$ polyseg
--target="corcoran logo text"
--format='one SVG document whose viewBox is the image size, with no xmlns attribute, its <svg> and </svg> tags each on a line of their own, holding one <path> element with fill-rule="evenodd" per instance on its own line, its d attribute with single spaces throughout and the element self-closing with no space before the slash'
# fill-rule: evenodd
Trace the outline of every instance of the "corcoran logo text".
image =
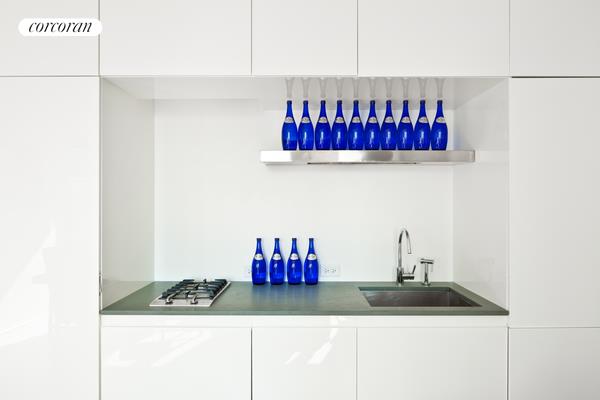
<svg viewBox="0 0 600 400">
<path fill-rule="evenodd" d="M 100 34 L 102 30 L 102 26 L 99 20 L 92 18 L 26 18 L 20 21 L 18 28 L 20 33 L 24 36 L 54 36 L 58 37 L 73 36 L 96 36 Z"/>
</svg>

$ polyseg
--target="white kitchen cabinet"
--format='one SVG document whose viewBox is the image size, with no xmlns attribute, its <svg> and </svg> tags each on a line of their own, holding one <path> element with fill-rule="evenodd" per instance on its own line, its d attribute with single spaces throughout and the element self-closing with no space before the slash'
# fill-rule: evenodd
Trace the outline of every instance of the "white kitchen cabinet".
<svg viewBox="0 0 600 400">
<path fill-rule="evenodd" d="M 99 79 L 90 77 L 50 78 L 19 77 L 15 78 L 0 78 L 0 181 L 3 185 L 0 200 L 0 272 L 0 399 L 98 399 L 98 350 L 99 268 L 98 262 L 99 218 Z"/>
<path fill-rule="evenodd" d="M 600 92 L 600 79 L 579 78 L 563 79 L 511 79 L 510 88 L 509 214 L 510 272 L 510 327 L 577 326 L 600 327 L 600 292 L 597 286 L 600 276 L 597 259 L 598 239 L 600 235 L 600 191 L 597 184 L 600 168 L 597 158 L 597 150 L 600 145 L 600 136 L 595 128 L 594 116 L 597 111 L 597 99 Z"/>
<path fill-rule="evenodd" d="M 598 39 L 600 35 L 600 26 L 597 19 L 600 14 L 600 3 L 596 0 L 511 0 L 510 17 L 511 26 L 510 33 L 510 68 L 512 76 L 600 76 L 600 47 Z"/>
<path fill-rule="evenodd" d="M 306 0 L 302 1 L 288 0 L 252 0 L 252 71 L 254 75 L 357 75 L 357 0 Z"/>
<path fill-rule="evenodd" d="M 358 328 L 358 375 L 358 400 L 379 399 L 384 400 L 411 399 L 428 400 L 451 399 L 474 399 L 505 400 L 507 388 L 507 329 L 503 327 L 490 327 L 463 328 Z"/>
<path fill-rule="evenodd" d="M 251 64 L 251 27 L 251 0 L 198 1 L 194 0 L 100 0 L 100 13 L 103 26 L 103 30 L 100 40 L 100 70 L 102 75 L 249 75 Z"/>
<path fill-rule="evenodd" d="M 600 371 L 600 329 L 580 328 L 561 328 L 557 329 L 510 329 L 509 400 L 529 400 L 533 399 L 556 400 L 572 399 L 585 400 L 597 400 L 600 396 L 600 380 L 598 380 L 598 371 Z"/>
<path fill-rule="evenodd" d="M 508 76 L 509 60 L 509 0 L 358 0 L 358 74 L 363 76 Z"/>
<path fill-rule="evenodd" d="M 288 400 L 303 400 L 307 399 L 322 400 L 336 399 L 343 400 L 356 400 L 356 330 L 352 328 L 257 328 L 253 329 L 252 353 L 253 373 L 253 400 L 274 400 L 284 398 Z"/>
<path fill-rule="evenodd" d="M 0 7 L 0 76 L 62 75 L 96 75 L 98 71 L 98 37 L 23 37 L 17 28 L 22 19 L 38 17 L 43 18 L 57 17 L 66 18 L 98 18 L 98 0 L 27 0 L 11 1 L 5 0 Z"/>
<path fill-rule="evenodd" d="M 201 398 L 223 400 L 251 399 L 251 337 L 250 328 L 134 327 L 102 327 L 102 400 L 125 400 L 136 399 L 159 400 L 175 398 Z"/>
</svg>

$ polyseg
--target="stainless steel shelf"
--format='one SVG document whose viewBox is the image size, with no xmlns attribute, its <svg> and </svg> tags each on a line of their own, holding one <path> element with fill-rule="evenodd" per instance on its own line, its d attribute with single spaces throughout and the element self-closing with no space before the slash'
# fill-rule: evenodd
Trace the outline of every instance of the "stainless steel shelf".
<svg viewBox="0 0 600 400">
<path fill-rule="evenodd" d="M 451 165 L 467 163 L 471 163 L 475 161 L 475 151 L 471 150 L 425 151 L 400 151 L 366 150 L 358 151 L 354 150 L 332 151 L 322 151 L 318 150 L 308 151 L 288 151 L 279 150 L 275 151 L 260 151 L 260 162 L 267 164 L 299 165 L 318 164 L 415 164 L 438 165 Z"/>
</svg>

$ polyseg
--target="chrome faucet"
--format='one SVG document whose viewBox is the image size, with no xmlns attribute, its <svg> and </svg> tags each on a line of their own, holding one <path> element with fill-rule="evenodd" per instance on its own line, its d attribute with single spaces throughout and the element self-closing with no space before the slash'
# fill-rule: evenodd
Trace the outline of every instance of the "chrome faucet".
<svg viewBox="0 0 600 400">
<path fill-rule="evenodd" d="M 406 235 L 407 249 L 407 254 L 412 254 L 410 236 L 408 231 L 403 227 L 399 235 L 398 244 L 398 255 L 397 278 L 397 284 L 402 285 L 405 280 L 414 280 L 414 273 L 417 265 L 415 265 L 411 273 L 405 272 L 402 263 L 402 240 L 404 235 Z"/>
<path fill-rule="evenodd" d="M 423 271 L 424 275 L 423 282 L 422 284 L 425 286 L 430 286 L 431 284 L 429 280 L 430 269 L 433 267 L 434 261 L 433 259 L 422 258 L 418 261 L 420 261 L 420 263 L 423 267 Z"/>
</svg>

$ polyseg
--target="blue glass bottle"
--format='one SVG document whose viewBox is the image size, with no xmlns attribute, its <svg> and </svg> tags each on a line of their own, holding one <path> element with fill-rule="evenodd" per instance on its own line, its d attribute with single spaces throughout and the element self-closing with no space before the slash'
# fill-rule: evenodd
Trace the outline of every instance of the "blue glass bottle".
<svg viewBox="0 0 600 400">
<path fill-rule="evenodd" d="M 297 239 L 292 237 L 292 246 L 290 255 L 287 262 L 287 274 L 288 284 L 293 285 L 300 284 L 302 280 L 302 262 L 299 255 L 297 248 Z"/>
<path fill-rule="evenodd" d="M 266 277 L 267 273 L 266 268 L 266 262 L 263 255 L 262 250 L 261 239 L 257 237 L 256 242 L 256 249 L 252 264 L 252 272 L 251 270 L 253 284 L 258 285 L 263 285 L 266 281 Z"/>
<path fill-rule="evenodd" d="M 308 251 L 307 256 L 304 263 L 304 277 L 306 285 L 315 285 L 318 283 L 319 269 L 319 265 L 317 257 L 314 248 L 314 239 L 309 237 L 309 247 Z"/>
<path fill-rule="evenodd" d="M 321 99 L 320 108 L 320 113 L 315 129 L 315 146 L 317 150 L 330 150 L 331 146 L 331 128 L 328 121 L 326 109 L 326 101 Z"/>
<path fill-rule="evenodd" d="M 431 130 L 431 150 L 446 150 L 447 146 L 448 136 L 448 130 L 447 126 L 443 112 L 443 102 L 440 98 L 437 101 L 437 109 L 435 118 Z"/>
<path fill-rule="evenodd" d="M 343 113 L 342 100 L 337 100 L 337 107 L 336 114 L 334 122 L 332 126 L 332 146 L 333 150 L 347 150 L 347 128 L 344 117 Z"/>
<path fill-rule="evenodd" d="M 414 150 L 429 150 L 430 144 L 430 128 L 428 119 L 426 113 L 426 103 L 425 99 L 420 99 L 420 106 L 419 115 L 416 123 L 414 129 Z"/>
<path fill-rule="evenodd" d="M 412 150 L 413 146 L 414 138 L 414 133 L 412 124 L 411 119 L 409 113 L 409 102 L 406 98 L 403 102 L 403 109 L 399 124 L 398 125 L 398 133 L 397 148 L 400 150 Z"/>
<path fill-rule="evenodd" d="M 293 115 L 292 104 L 292 100 L 287 100 L 287 110 L 285 118 L 282 127 L 282 142 L 283 150 L 296 150 L 297 146 L 297 127 Z"/>
<path fill-rule="evenodd" d="M 271 284 L 276 285 L 282 284 L 284 282 L 285 272 L 285 267 L 284 262 L 280 250 L 279 238 L 275 238 L 274 250 L 270 261 L 269 268 L 269 277 Z"/>
<path fill-rule="evenodd" d="M 376 104 L 375 100 L 370 100 L 370 109 L 367 121 L 364 128 L 365 146 L 365 150 L 379 150 L 380 146 L 380 129 L 376 113 Z"/>
<path fill-rule="evenodd" d="M 303 112 L 300 124 L 298 130 L 299 142 L 299 146 L 300 150 L 312 150 L 314 146 L 314 129 L 310 117 L 308 104 L 308 100 L 303 100 Z"/>
<path fill-rule="evenodd" d="M 386 111 L 383 123 L 382 122 L 380 135 L 381 149 L 384 150 L 392 150 L 396 149 L 397 139 L 398 133 L 393 116 L 392 109 L 392 101 L 388 99 L 386 102 Z"/>
<path fill-rule="evenodd" d="M 362 150 L 364 147 L 364 130 L 360 116 L 359 105 L 359 100 L 354 100 L 353 105 L 353 112 L 351 120 L 348 127 L 348 149 L 353 150 Z"/>
</svg>

